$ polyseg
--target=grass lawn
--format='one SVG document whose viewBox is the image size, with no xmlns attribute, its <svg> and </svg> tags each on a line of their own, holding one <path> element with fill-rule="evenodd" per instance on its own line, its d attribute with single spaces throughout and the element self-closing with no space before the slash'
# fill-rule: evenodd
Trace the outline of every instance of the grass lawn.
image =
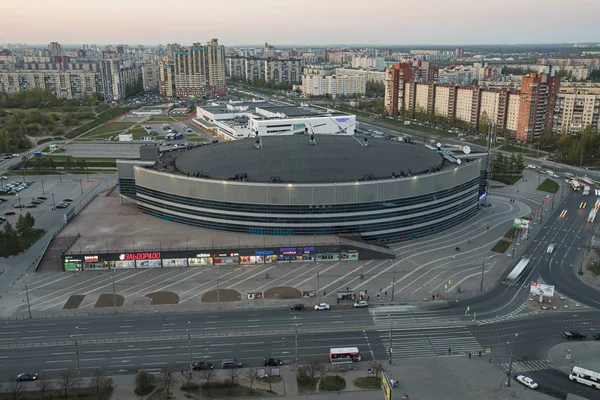
<svg viewBox="0 0 600 400">
<path fill-rule="evenodd" d="M 486 139 L 467 139 L 468 142 L 476 145 L 483 146 L 487 146 L 487 144 L 488 144 Z"/>
<path fill-rule="evenodd" d="M 299 393 L 308 393 L 315 392 L 317 387 L 318 379 L 316 378 L 312 378 L 309 376 L 305 376 L 307 377 L 296 377 Z"/>
<path fill-rule="evenodd" d="M 501 147 L 501 150 L 516 153 L 521 153 L 526 156 L 533 157 L 543 156 L 546 153 L 542 152 L 538 153 L 538 152 L 532 149 L 525 147 L 512 144 L 506 144 Z"/>
<path fill-rule="evenodd" d="M 95 400 L 99 398 L 94 388 L 70 388 L 67 393 L 69 395 L 65 398 L 63 389 L 57 389 L 47 390 L 45 394 L 45 399 L 54 399 L 91 400 Z M 22 399 L 35 400 L 41 400 L 43 395 L 38 391 L 22 391 L 18 397 Z M 13 398 L 12 394 L 6 393 L 2 393 L 0 396 L 0 400 L 12 400 Z M 114 388 L 111 388 L 109 393 L 106 393 L 103 398 L 107 399 L 111 397 Z"/>
<path fill-rule="evenodd" d="M 190 114 L 175 114 L 173 117 L 178 121 L 180 121 L 186 119 L 190 117 Z"/>
<path fill-rule="evenodd" d="M 510 238 L 514 236 L 516 231 L 518 229 L 513 227 L 509 229 L 510 230 L 506 232 L 504 236 L 506 238 Z"/>
<path fill-rule="evenodd" d="M 113 133 L 117 132 L 117 134 L 135 125 L 134 123 L 118 122 L 107 124 L 100 125 L 100 126 L 85 134 L 84 137 L 104 137 L 102 135 L 108 133 Z M 111 136 L 113 135 L 108 135 Z"/>
<path fill-rule="evenodd" d="M 220 385 L 216 387 L 211 387 L 208 395 L 206 395 L 206 390 L 202 388 L 202 398 L 213 398 L 217 399 L 232 398 L 237 398 L 241 397 L 245 398 L 250 397 L 263 397 L 273 393 L 267 390 L 257 389 L 237 384 L 232 387 L 227 387 L 223 385 Z M 154 399 L 152 400 L 164 399 L 164 393 L 163 397 L 159 397 L 153 398 L 151 395 L 147 400 Z"/>
<path fill-rule="evenodd" d="M 342 390 L 346 388 L 346 383 L 344 378 L 338 375 L 334 375 L 332 376 L 327 376 L 320 380 L 319 385 L 319 391 L 325 391 L 329 392 L 338 391 Z"/>
<path fill-rule="evenodd" d="M 520 175 L 515 176 L 509 175 L 493 175 L 492 177 L 492 181 L 496 181 L 501 182 L 507 185 L 511 185 L 517 182 L 521 179 Z"/>
<path fill-rule="evenodd" d="M 491 250 L 491 251 L 499 253 L 505 253 L 506 251 L 510 246 L 510 242 L 509 242 L 505 240 L 501 240 L 495 244 Z"/>
<path fill-rule="evenodd" d="M 72 162 L 74 163 L 79 160 L 85 160 L 87 168 L 94 167 L 116 167 L 116 158 L 80 158 L 72 157 Z M 61 155 L 50 155 L 48 156 L 36 157 L 36 159 L 41 158 L 52 158 L 54 164 L 58 167 L 64 167 L 66 160 L 69 156 Z M 28 169 L 31 170 L 36 170 L 36 163 L 32 162 Z"/>
<path fill-rule="evenodd" d="M 147 130 L 140 126 L 130 129 L 127 133 L 131 135 L 132 133 L 134 141 L 136 139 L 141 139 L 141 137 L 148 136 L 150 136 Z"/>
<path fill-rule="evenodd" d="M 550 179 L 546 179 L 538 186 L 538 190 L 550 193 L 555 193 L 557 192 L 559 188 L 559 184 L 556 182 Z"/>
<path fill-rule="evenodd" d="M 207 140 L 204 138 L 199 137 L 195 136 L 196 137 L 185 137 L 186 141 L 191 142 L 203 142 Z"/>
<path fill-rule="evenodd" d="M 504 185 L 490 185 L 490 188 L 493 189 L 498 189 L 503 188 L 506 186 Z"/>
<path fill-rule="evenodd" d="M 172 122 L 174 121 L 173 118 L 172 118 L 167 115 L 154 115 L 156 116 L 152 116 L 147 122 Z"/>
<path fill-rule="evenodd" d="M 361 377 L 354 379 L 354 385 L 360 388 L 367 389 L 379 389 L 381 386 L 381 379 L 374 376 L 369 376 L 365 377 Z"/>
</svg>

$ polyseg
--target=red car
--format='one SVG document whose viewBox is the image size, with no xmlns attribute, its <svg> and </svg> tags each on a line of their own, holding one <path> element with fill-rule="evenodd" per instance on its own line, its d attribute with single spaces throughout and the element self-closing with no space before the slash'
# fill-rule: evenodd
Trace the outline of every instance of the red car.
<svg viewBox="0 0 600 400">
<path fill-rule="evenodd" d="M 9 211 L 7 212 L 6 212 L 3 214 L 7 216 L 11 215 L 15 215 L 15 212 L 13 211 Z"/>
</svg>

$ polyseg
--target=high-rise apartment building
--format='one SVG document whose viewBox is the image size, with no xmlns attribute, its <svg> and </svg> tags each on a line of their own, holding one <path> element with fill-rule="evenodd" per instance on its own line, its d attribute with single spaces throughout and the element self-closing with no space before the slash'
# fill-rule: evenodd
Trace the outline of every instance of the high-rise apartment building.
<svg viewBox="0 0 600 400">
<path fill-rule="evenodd" d="M 50 57 L 56 57 L 63 56 L 63 50 L 61 45 L 57 42 L 51 42 L 48 46 L 48 50 L 50 54 Z"/>
<path fill-rule="evenodd" d="M 173 75 L 175 90 L 175 96 L 181 97 L 196 96 L 200 96 L 215 97 L 224 95 L 226 91 L 225 86 L 225 53 L 224 46 L 218 44 L 218 39 L 213 39 L 204 46 L 199 43 L 195 43 L 189 48 L 185 48 L 181 47 L 173 52 Z"/>
<path fill-rule="evenodd" d="M 560 78 L 556 77 L 552 77 L 547 74 L 540 74 L 532 73 L 522 78 L 520 107 L 519 114 L 519 121 L 516 134 L 517 141 L 524 143 L 530 142 L 536 138 L 543 134 L 544 130 L 552 128 L 554 109 L 560 85 Z"/>
<path fill-rule="evenodd" d="M 305 96 L 326 96 L 324 95 L 336 96 L 345 95 L 343 96 L 364 95 L 366 92 L 366 75 L 352 75 L 336 74 L 334 69 L 307 68 L 306 72 L 302 78 L 302 91 Z"/>
<path fill-rule="evenodd" d="M 595 91 L 590 88 L 571 87 L 569 92 L 562 92 L 558 93 L 553 119 L 553 131 L 562 134 L 574 134 L 579 133 L 584 130 L 587 126 L 591 126 L 595 129 L 600 129 L 600 90 L 594 87 Z"/>
<path fill-rule="evenodd" d="M 302 69 L 301 61 L 298 59 L 270 59 L 264 60 L 264 64 L 265 80 L 271 84 L 278 85 L 283 82 L 292 83 L 296 83 L 301 81 Z"/>
<path fill-rule="evenodd" d="M 411 63 L 398 63 L 389 68 L 386 69 L 385 95 L 384 100 L 385 106 L 389 116 L 395 116 L 404 109 L 404 93 L 405 83 L 409 82 L 413 80 L 413 68 Z"/>
<path fill-rule="evenodd" d="M 118 100 L 127 97 L 127 88 L 135 86 L 140 78 L 140 70 L 135 67 L 125 67 L 121 59 L 114 58 L 112 59 L 101 60 L 99 63 L 99 69 L 103 95 L 106 100 Z"/>
<path fill-rule="evenodd" d="M 453 118 L 455 114 L 456 98 L 457 86 L 453 84 L 436 84 L 435 87 L 435 95 L 434 114 L 441 117 L 448 118 Z"/>
<path fill-rule="evenodd" d="M 230 77 L 233 76 L 241 77 L 245 77 L 245 62 L 246 58 L 238 56 L 234 56 L 230 57 L 226 57 L 226 76 Z"/>
<path fill-rule="evenodd" d="M 159 90 L 160 75 L 159 74 L 159 65 L 155 64 L 146 64 L 142 67 L 141 74 L 142 72 L 143 87 L 145 91 L 151 91 L 155 92 Z"/>
<path fill-rule="evenodd" d="M 161 63 L 159 66 L 159 92 L 160 96 L 165 97 L 174 97 L 176 92 L 175 88 L 174 73 L 174 68 L 173 64 Z"/>
<path fill-rule="evenodd" d="M 506 120 L 508 101 L 508 89 L 504 88 L 482 88 L 480 92 L 480 96 L 479 113 L 478 117 L 479 121 L 486 120 L 488 126 L 494 126 L 497 132 L 506 126 Z M 480 132 L 484 134 L 488 132 Z"/>
</svg>

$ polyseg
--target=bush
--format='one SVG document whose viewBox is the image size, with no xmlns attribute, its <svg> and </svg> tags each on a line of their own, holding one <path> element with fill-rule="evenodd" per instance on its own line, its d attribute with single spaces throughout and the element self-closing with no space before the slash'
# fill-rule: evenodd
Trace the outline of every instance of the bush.
<svg viewBox="0 0 600 400">
<path fill-rule="evenodd" d="M 329 376 L 325 377 L 320 381 L 319 386 L 319 391 L 339 391 L 345 389 L 346 385 L 345 379 L 337 374 L 333 376 Z"/>
<path fill-rule="evenodd" d="M 380 379 L 374 376 L 368 376 L 366 377 L 361 377 L 357 378 L 353 381 L 355 386 L 365 389 L 379 389 L 381 385 L 381 383 Z"/>
<path fill-rule="evenodd" d="M 499 253 L 503 253 L 507 251 L 510 246 L 510 242 L 509 242 L 505 240 L 500 240 L 491 250 L 491 251 Z"/>
<path fill-rule="evenodd" d="M 297 381 L 298 389 L 300 393 L 306 393 L 315 392 L 316 390 L 318 379 L 305 375 L 307 376 L 297 376 Z"/>
<path fill-rule="evenodd" d="M 149 394 L 154 390 L 156 386 L 154 385 L 152 376 L 145 370 L 141 370 L 137 372 L 135 379 L 135 388 L 134 393 L 139 396 L 144 396 Z"/>
<path fill-rule="evenodd" d="M 188 383 L 186 382 L 182 384 L 180 388 L 183 391 L 196 391 L 200 389 L 200 385 L 198 383 L 194 382 L 190 382 Z"/>
</svg>

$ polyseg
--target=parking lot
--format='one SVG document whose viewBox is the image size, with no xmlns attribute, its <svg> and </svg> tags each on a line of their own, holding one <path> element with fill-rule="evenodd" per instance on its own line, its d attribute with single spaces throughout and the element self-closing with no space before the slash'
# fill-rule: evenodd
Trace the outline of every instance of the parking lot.
<svg viewBox="0 0 600 400">
<path fill-rule="evenodd" d="M 66 211 L 73 207 L 78 207 L 79 202 L 91 191 L 98 186 L 107 187 L 111 182 L 115 184 L 115 176 L 90 175 L 89 182 L 85 176 L 68 175 L 63 177 L 53 176 L 25 176 L 26 182 L 31 182 L 30 186 L 24 189 L 16 195 L 4 195 L 0 197 L 6 200 L 0 203 L 0 215 L 14 226 L 20 214 L 30 212 L 36 221 L 36 227 L 48 230 L 53 229 L 63 218 Z M 41 196 L 47 199 L 33 208 L 18 208 L 19 203 L 24 206 L 30 204 L 33 199 Z M 66 199 L 71 199 L 70 206 L 64 209 L 52 209 Z M 23 181 L 23 177 L 10 176 L 7 182 Z"/>
<path fill-rule="evenodd" d="M 58 153 L 60 155 L 87 158 L 125 158 L 132 159 L 139 158 L 139 149 L 141 145 L 140 143 L 120 143 L 116 142 L 112 143 L 94 143 L 96 142 L 78 143 L 74 142 L 64 147 L 66 151 Z"/>
</svg>

